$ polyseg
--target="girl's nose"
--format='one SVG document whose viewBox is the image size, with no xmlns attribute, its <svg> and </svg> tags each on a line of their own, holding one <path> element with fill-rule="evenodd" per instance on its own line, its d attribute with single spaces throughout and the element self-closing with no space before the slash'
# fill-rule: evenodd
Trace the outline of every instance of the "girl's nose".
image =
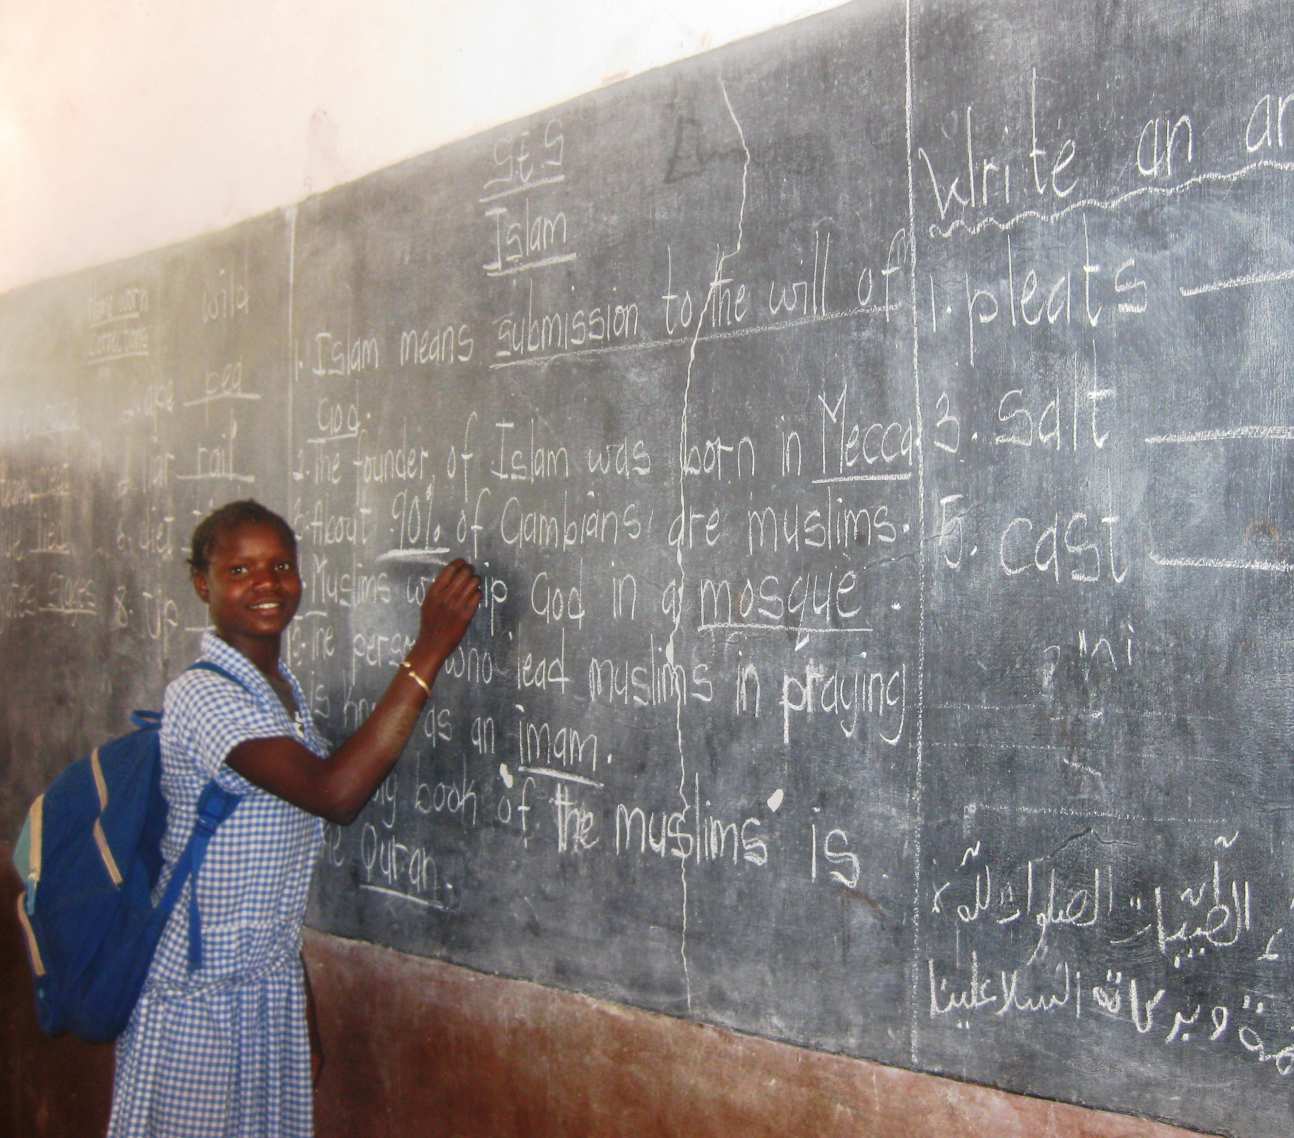
<svg viewBox="0 0 1294 1138">
<path fill-rule="evenodd" d="M 252 570 L 252 587 L 258 591 L 277 586 L 277 575 L 272 569 L 268 568 Z"/>
</svg>

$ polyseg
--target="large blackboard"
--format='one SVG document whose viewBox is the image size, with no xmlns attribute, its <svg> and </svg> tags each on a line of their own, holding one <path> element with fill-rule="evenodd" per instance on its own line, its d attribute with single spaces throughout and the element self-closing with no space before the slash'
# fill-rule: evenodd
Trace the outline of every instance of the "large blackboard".
<svg viewBox="0 0 1294 1138">
<path fill-rule="evenodd" d="M 627 83 L 396 167 L 204 241 L 14 293 L 1 300 L 0 655 L 8 678 L 0 798 L 8 821 L 59 760 L 155 694 L 193 653 L 204 616 L 186 585 L 181 549 L 193 519 L 213 502 L 250 492 L 284 511 L 299 533 L 306 597 L 288 651 L 330 736 L 350 733 L 394 673 L 435 566 L 461 553 L 482 567 L 488 599 L 397 769 L 354 827 L 328 831 L 311 919 L 328 931 L 812 1046 L 1252 1138 L 1289 1134 L 1294 1056 L 1291 705 L 1289 486 L 1294 114 L 1289 8 L 1273 1 L 1196 9 L 1111 3 L 859 5 Z"/>
</svg>

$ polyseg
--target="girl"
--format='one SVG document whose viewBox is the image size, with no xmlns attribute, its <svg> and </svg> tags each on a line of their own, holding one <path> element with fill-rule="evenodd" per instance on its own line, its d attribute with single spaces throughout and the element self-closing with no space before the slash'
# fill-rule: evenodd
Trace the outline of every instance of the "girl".
<svg viewBox="0 0 1294 1138">
<path fill-rule="evenodd" d="M 190 564 L 194 590 L 208 608 L 211 629 L 203 636 L 201 658 L 221 667 L 238 681 L 206 670 L 186 670 L 166 689 L 161 737 L 162 787 L 169 806 L 160 891 L 193 828 L 197 796 L 209 779 L 245 797 L 212 839 L 196 885 L 189 883 L 171 915 L 129 1025 L 119 1040 L 109 1138 L 299 1138 L 312 1134 L 312 1053 L 317 1074 L 320 1059 L 300 949 L 302 923 L 321 830 L 318 817 L 344 825 L 352 820 L 395 764 L 424 706 L 442 664 L 461 639 L 481 600 L 480 579 L 461 559 L 446 567 L 427 591 L 415 643 L 366 723 L 331 755 L 313 723 L 298 682 L 280 659 L 283 637 L 303 593 L 293 532 L 283 519 L 254 501 L 239 501 L 215 510 L 194 531 Z M 195 887 L 201 917 L 202 967 L 188 967 L 188 892 Z"/>
</svg>

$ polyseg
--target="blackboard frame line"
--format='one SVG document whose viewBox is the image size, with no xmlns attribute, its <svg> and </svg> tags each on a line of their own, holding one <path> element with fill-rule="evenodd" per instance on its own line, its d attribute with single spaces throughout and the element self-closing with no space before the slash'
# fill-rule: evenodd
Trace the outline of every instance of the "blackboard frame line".
<svg viewBox="0 0 1294 1138">
<path fill-rule="evenodd" d="M 908 189 L 908 253 L 912 346 L 912 376 L 915 413 L 918 547 L 917 552 L 918 588 L 918 619 L 915 718 L 915 747 L 911 795 L 913 867 L 911 981 L 909 1016 L 909 1056 L 914 1069 L 921 1069 L 919 1004 L 921 988 L 919 963 L 922 929 L 921 918 L 924 794 L 924 738 L 927 577 L 926 524 L 925 513 L 924 426 L 921 395 L 919 322 L 917 282 L 915 172 L 914 153 L 913 0 L 905 0 L 904 53 L 905 85 L 905 134 Z"/>
</svg>

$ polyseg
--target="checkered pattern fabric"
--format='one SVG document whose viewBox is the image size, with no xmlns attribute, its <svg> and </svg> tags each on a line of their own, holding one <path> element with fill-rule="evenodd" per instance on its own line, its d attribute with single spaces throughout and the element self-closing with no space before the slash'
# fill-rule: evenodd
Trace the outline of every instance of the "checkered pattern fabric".
<svg viewBox="0 0 1294 1138">
<path fill-rule="evenodd" d="M 187 884 L 161 939 L 141 1000 L 118 1044 L 113 1106 L 108 1138 L 299 1138 L 313 1134 L 310 1058 L 300 958 L 301 928 L 322 826 L 319 820 L 251 784 L 224 764 L 229 751 L 244 740 L 292 735 L 321 757 L 328 749 L 307 714 L 296 724 L 263 676 L 244 656 L 209 632 L 202 642 L 202 656 L 237 676 L 249 690 L 207 671 L 185 671 L 167 687 L 161 737 L 162 785 L 169 809 L 160 892 L 192 829 L 197 796 L 210 778 L 246 797 L 211 842 L 196 886 L 203 933 L 203 968 L 188 972 Z M 308 707 L 296 679 L 281 666 L 302 711 Z"/>
</svg>

